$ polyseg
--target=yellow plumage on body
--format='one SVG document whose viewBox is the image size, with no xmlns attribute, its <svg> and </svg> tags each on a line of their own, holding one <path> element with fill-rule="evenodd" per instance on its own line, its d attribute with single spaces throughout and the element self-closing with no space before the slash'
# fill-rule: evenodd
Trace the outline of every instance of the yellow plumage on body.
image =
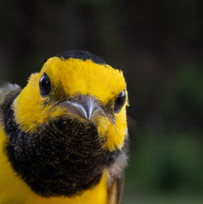
<svg viewBox="0 0 203 204">
<path fill-rule="evenodd" d="M 127 137 L 126 107 L 128 104 L 126 84 L 123 73 L 107 64 L 100 58 L 86 51 L 72 51 L 58 55 L 47 60 L 39 73 L 32 74 L 26 86 L 22 90 L 17 86 L 8 85 L 0 90 L 0 203 L 27 204 L 37 203 L 50 204 L 54 203 L 81 204 L 116 204 L 120 202 L 122 188 L 123 170 L 127 163 L 126 149 Z"/>
</svg>

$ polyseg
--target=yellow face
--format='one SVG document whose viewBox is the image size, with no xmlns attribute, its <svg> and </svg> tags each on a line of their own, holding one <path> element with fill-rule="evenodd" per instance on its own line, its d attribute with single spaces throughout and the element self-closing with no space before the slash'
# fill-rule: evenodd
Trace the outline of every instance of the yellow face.
<svg viewBox="0 0 203 204">
<path fill-rule="evenodd" d="M 65 59 L 57 57 L 53 57 L 46 62 L 39 73 L 32 74 L 27 85 L 15 100 L 13 105 L 15 120 L 21 129 L 26 132 L 34 133 L 39 126 L 47 123 L 52 120 L 63 118 L 67 118 L 79 121 L 82 123 L 94 123 L 97 129 L 98 135 L 104 139 L 106 147 L 111 151 L 115 150 L 117 148 L 121 149 L 125 138 L 127 134 L 126 113 L 126 106 L 128 103 L 126 85 L 122 72 L 106 64 L 98 64 L 90 60 L 82 60 L 73 58 Z M 80 101 L 81 100 L 83 104 L 87 102 L 93 104 L 93 110 L 90 116 L 84 116 L 84 111 Z M 48 82 L 43 80 L 48 78 Z M 125 100 L 121 98 L 125 96 Z"/>
</svg>

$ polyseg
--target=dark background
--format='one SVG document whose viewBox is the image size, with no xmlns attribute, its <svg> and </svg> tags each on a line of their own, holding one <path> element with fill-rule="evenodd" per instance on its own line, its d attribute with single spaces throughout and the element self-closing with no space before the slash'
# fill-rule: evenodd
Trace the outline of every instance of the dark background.
<svg viewBox="0 0 203 204">
<path fill-rule="evenodd" d="M 131 143 L 129 157 L 129 167 L 126 172 L 126 178 L 123 204 L 163 204 L 167 203 L 188 204 L 203 203 L 203 130 L 202 126 L 203 110 L 203 39 L 203 19 L 202 15 L 203 1 L 199 0 L 176 0 L 154 1 L 144 0 L 140 1 L 126 0 L 90 0 L 62 1 L 46 0 L 42 1 L 30 0 L 0 0 L 0 81 L 9 81 L 24 86 L 30 73 L 39 71 L 45 59 L 67 50 L 76 49 L 87 50 L 102 57 L 110 64 L 115 67 L 123 70 L 128 84 L 130 103 L 128 110 L 129 120 L 129 128 Z"/>
</svg>

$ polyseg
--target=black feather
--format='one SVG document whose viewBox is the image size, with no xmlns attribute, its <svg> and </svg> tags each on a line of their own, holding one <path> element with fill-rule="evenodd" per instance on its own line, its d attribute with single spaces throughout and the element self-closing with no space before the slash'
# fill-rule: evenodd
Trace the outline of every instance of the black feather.
<svg viewBox="0 0 203 204">
<path fill-rule="evenodd" d="M 55 56 L 65 59 L 73 58 L 76 59 L 80 59 L 84 61 L 88 60 L 92 60 L 94 62 L 98 64 L 106 64 L 104 60 L 101 58 L 87 51 L 75 50 L 71 51 L 69 51 L 62 53 L 61 53 Z"/>
</svg>

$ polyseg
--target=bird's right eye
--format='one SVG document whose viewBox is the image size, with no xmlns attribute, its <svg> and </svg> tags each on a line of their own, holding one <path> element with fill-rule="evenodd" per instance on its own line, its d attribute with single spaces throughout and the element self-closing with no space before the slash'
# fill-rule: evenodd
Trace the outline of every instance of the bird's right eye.
<svg viewBox="0 0 203 204">
<path fill-rule="evenodd" d="M 119 113 L 121 110 L 126 100 L 126 96 L 125 91 L 124 89 L 117 97 L 114 103 L 114 109 L 115 113 Z"/>
<path fill-rule="evenodd" d="M 48 96 L 49 92 L 50 94 L 51 88 L 51 82 L 47 74 L 44 72 L 40 79 L 39 83 L 40 93 L 42 97 L 44 97 Z"/>
</svg>

